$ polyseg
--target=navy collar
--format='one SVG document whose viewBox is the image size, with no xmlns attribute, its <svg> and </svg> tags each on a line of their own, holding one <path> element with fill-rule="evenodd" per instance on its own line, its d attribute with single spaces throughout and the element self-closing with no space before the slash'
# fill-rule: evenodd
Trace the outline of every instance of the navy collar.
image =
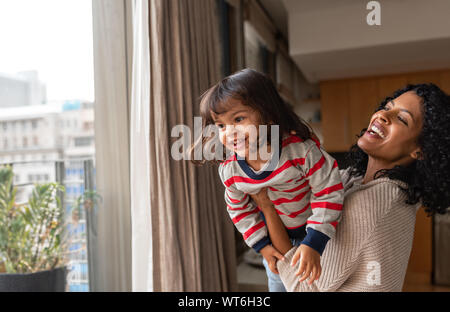
<svg viewBox="0 0 450 312">
<path fill-rule="evenodd" d="M 274 170 L 268 171 L 263 171 L 259 173 L 255 173 L 251 167 L 249 166 L 245 160 L 245 158 L 241 158 L 239 155 L 235 154 L 238 163 L 241 169 L 245 172 L 247 176 L 255 180 L 261 180 L 267 178 L 273 171 Z M 276 168 L 274 167 L 278 165 L 273 163 L 274 159 L 277 159 L 273 157 L 270 159 L 270 163 L 268 167 L 269 168 Z M 279 148 L 279 152 L 278 163 L 280 159 L 282 151 L 282 140 L 280 140 Z"/>
</svg>

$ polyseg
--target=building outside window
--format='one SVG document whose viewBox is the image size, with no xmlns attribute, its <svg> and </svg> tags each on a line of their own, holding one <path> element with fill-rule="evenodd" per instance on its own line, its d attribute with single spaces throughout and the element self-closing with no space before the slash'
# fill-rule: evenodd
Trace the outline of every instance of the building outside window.
<svg viewBox="0 0 450 312">
<path fill-rule="evenodd" d="M 67 278 L 67 291 L 89 291 L 89 276 L 86 217 L 83 213 L 74 219 L 70 211 L 77 198 L 89 188 L 95 190 L 94 137 L 94 97 L 92 23 L 92 0 L 87 0 L 5 0 L 0 2 L 0 37 L 2 41 L 0 52 L 0 143 L 2 147 L 0 151 L 0 163 L 12 165 L 15 174 L 14 183 L 18 188 L 18 197 L 26 200 L 34 183 L 59 182 L 65 186 L 66 191 L 62 198 L 68 224 L 67 229 L 71 235 L 69 271 Z M 86 124 L 93 127 L 78 126 Z M 86 187 L 87 177 L 90 181 Z"/>
</svg>

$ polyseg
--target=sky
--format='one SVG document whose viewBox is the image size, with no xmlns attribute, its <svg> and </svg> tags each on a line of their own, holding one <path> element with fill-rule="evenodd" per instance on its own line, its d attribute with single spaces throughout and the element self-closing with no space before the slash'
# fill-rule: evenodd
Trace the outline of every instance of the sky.
<svg viewBox="0 0 450 312">
<path fill-rule="evenodd" d="M 14 74 L 20 71 L 37 70 L 40 80 L 46 84 L 48 101 L 55 101 L 75 99 L 94 101 L 94 77 L 92 19 L 92 0 L 0 0 L 0 73 Z"/>
</svg>

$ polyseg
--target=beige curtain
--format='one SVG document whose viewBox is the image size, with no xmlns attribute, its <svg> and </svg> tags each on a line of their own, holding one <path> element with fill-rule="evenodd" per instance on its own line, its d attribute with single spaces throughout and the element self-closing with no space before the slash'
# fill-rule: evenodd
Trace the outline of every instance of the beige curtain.
<svg viewBox="0 0 450 312">
<path fill-rule="evenodd" d="M 130 167 L 132 231 L 132 279 L 133 291 L 153 291 L 153 254 L 151 214 L 149 195 L 150 184 L 149 163 L 150 142 L 149 133 L 150 88 L 148 87 L 150 82 L 149 47 L 149 23 L 148 16 L 149 0 L 133 0 L 132 5 L 132 44 L 133 48 L 132 59 L 132 77 L 130 137 Z"/>
<path fill-rule="evenodd" d="M 128 12 L 125 0 L 94 0 L 93 5 L 94 61 L 95 69 L 95 118 L 96 180 L 97 190 L 102 199 L 98 212 L 98 232 L 97 243 L 98 249 L 94 255 L 95 259 L 92 270 L 95 276 L 90 276 L 90 291 L 131 291 L 131 224 L 130 201 L 130 176 L 129 141 L 128 74 L 127 32 Z"/>
<path fill-rule="evenodd" d="M 236 263 L 233 226 L 226 213 L 222 186 L 219 180 L 216 166 L 195 167 L 189 161 L 174 161 L 170 155 L 170 145 L 177 139 L 170 137 L 172 127 L 179 124 L 188 125 L 193 131 L 193 116 L 199 116 L 198 96 L 221 78 L 219 26 L 219 19 L 215 0 L 151 0 L 148 4 L 150 63 L 149 156 L 149 195 L 152 224 L 153 264 L 147 267 L 152 267 L 153 291 L 236 291 Z M 133 268 L 134 274 L 139 274 L 139 268 Z M 133 227 L 133 233 L 141 230 Z"/>
</svg>

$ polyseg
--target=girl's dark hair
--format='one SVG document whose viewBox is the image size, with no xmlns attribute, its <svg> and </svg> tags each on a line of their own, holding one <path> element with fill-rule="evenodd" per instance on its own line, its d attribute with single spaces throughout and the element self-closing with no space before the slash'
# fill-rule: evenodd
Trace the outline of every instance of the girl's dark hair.
<svg viewBox="0 0 450 312">
<path fill-rule="evenodd" d="M 391 96 L 386 98 L 375 111 L 383 109 L 388 102 L 409 91 L 413 91 L 422 99 L 423 127 L 418 139 L 418 144 L 421 149 L 421 158 L 406 166 L 396 166 L 391 169 L 380 170 L 375 173 L 374 179 L 382 177 L 403 181 L 407 184 L 407 188 L 403 189 L 407 195 L 407 204 L 415 204 L 420 201 L 429 215 L 436 213 L 445 213 L 450 205 L 450 163 L 449 159 L 450 151 L 450 97 L 434 84 L 426 84 L 410 85 L 398 90 Z M 368 155 L 355 144 L 351 148 L 347 156 L 351 167 L 350 172 L 352 176 L 364 175 L 368 164 Z M 362 136 L 367 129 L 363 129 L 358 137 Z"/>
<path fill-rule="evenodd" d="M 214 123 L 211 112 L 218 114 L 226 112 L 228 99 L 233 99 L 241 101 L 243 105 L 247 105 L 259 113 L 260 123 L 266 125 L 273 124 L 279 126 L 280 141 L 283 134 L 285 134 L 295 131 L 297 136 L 304 140 L 311 138 L 311 131 L 307 124 L 296 115 L 291 106 L 284 101 L 280 96 L 272 80 L 266 75 L 251 69 L 244 69 L 225 78 L 209 89 L 201 96 L 200 107 L 200 112 L 202 119 L 202 129 Z M 194 150 L 197 144 L 205 144 L 209 138 L 204 138 L 198 141 L 192 146 L 191 150 Z M 205 162 L 204 160 L 200 161 L 193 160 L 194 163 L 201 164 Z M 267 132 L 270 134 L 270 127 Z"/>
</svg>

